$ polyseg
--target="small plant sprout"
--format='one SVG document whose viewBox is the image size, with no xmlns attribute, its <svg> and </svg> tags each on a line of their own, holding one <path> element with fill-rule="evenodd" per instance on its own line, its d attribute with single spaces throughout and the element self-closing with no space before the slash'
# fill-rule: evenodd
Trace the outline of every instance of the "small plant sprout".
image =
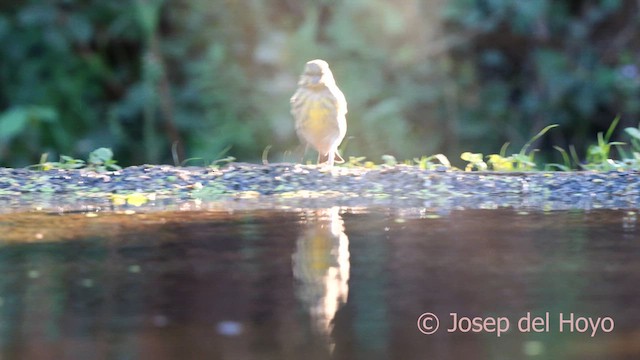
<svg viewBox="0 0 640 360">
<path fill-rule="evenodd" d="M 65 169 L 77 169 L 81 168 L 85 166 L 85 161 L 71 157 L 72 156 L 61 155 L 60 157 L 60 161 L 57 163 L 60 168 Z"/>
<path fill-rule="evenodd" d="M 381 157 L 385 165 L 393 167 L 394 166 L 397 164 L 397 161 L 395 157 L 391 155 L 382 155 L 382 157 Z"/>
<path fill-rule="evenodd" d="M 357 167 L 364 166 L 363 162 L 364 163 L 366 159 L 366 157 L 359 157 L 349 156 L 347 163 L 345 165 L 348 167 Z"/>
<path fill-rule="evenodd" d="M 210 166 L 213 168 L 217 169 L 224 165 L 228 164 L 235 161 L 236 159 L 235 157 L 231 156 L 226 156 L 226 157 L 219 159 L 213 161 Z"/>
<path fill-rule="evenodd" d="M 187 164 L 198 161 L 202 162 L 202 164 L 200 165 L 204 166 L 206 165 L 206 161 L 203 158 L 199 157 L 195 157 L 191 158 L 188 158 L 182 161 L 180 164 L 181 167 L 187 166 Z"/>
<path fill-rule="evenodd" d="M 93 151 L 89 154 L 89 158 L 87 163 L 87 167 L 94 170 L 99 172 L 104 171 L 112 171 L 121 170 L 121 167 L 116 164 L 118 162 L 113 159 L 113 153 L 111 149 L 102 147 L 104 148 L 99 148 Z"/>
<path fill-rule="evenodd" d="M 266 146 L 262 153 L 262 161 L 263 165 L 268 165 L 268 156 L 269 150 L 270 150 L 272 146 L 271 145 L 267 145 L 269 146 Z"/>
<path fill-rule="evenodd" d="M 116 165 L 116 161 L 112 159 L 113 155 L 112 151 L 107 148 L 99 148 L 89 154 L 89 158 L 87 162 L 83 160 L 74 158 L 66 155 L 61 155 L 59 161 L 55 162 L 47 162 L 48 153 L 42 153 L 39 164 L 33 166 L 40 170 L 44 171 L 56 169 L 69 170 L 85 168 L 91 169 L 97 171 L 106 171 L 121 170 L 120 166 Z"/>
<path fill-rule="evenodd" d="M 509 143 L 504 144 L 501 149 L 500 154 L 494 154 L 488 155 L 488 160 L 487 162 L 493 170 L 500 171 L 530 171 L 535 170 L 537 165 L 534 160 L 535 152 L 539 151 L 536 149 L 528 151 L 531 145 L 548 131 L 553 128 L 558 126 L 557 124 L 553 124 L 544 128 L 531 138 L 528 142 L 524 144 L 519 153 L 506 156 L 506 151 Z"/>
<path fill-rule="evenodd" d="M 640 123 L 637 128 L 629 127 L 625 128 L 624 130 L 626 134 L 630 137 L 633 151 L 637 153 L 640 153 Z"/>
<path fill-rule="evenodd" d="M 507 142 L 502 146 L 499 154 L 491 154 L 487 156 L 487 164 L 490 165 L 493 170 L 500 171 L 514 171 L 514 164 L 515 160 L 513 155 L 506 157 L 506 150 L 511 143 Z"/>
<path fill-rule="evenodd" d="M 620 119 L 619 115 L 613 121 L 605 134 L 598 132 L 597 137 L 597 143 L 588 147 L 586 158 L 587 163 L 579 165 L 583 168 L 589 170 L 608 171 L 617 169 L 624 166 L 623 162 L 617 161 L 610 158 L 610 154 L 612 147 L 625 145 L 625 142 L 620 142 L 610 141 L 612 134 Z"/>
<path fill-rule="evenodd" d="M 475 169 L 481 171 L 487 170 L 488 166 L 491 166 L 491 169 L 497 171 L 531 171 L 536 169 L 536 164 L 534 160 L 534 156 L 537 149 L 529 151 L 530 146 L 538 139 L 551 129 L 558 126 L 556 123 L 545 127 L 524 144 L 519 153 L 506 156 L 506 152 L 509 145 L 508 141 L 502 146 L 499 154 L 491 154 L 487 156 L 487 162 L 485 162 L 482 154 L 478 153 L 465 152 L 460 157 L 468 163 L 464 171 L 471 171 Z"/>
<path fill-rule="evenodd" d="M 546 164 L 545 166 L 545 170 L 551 170 L 554 168 L 558 169 L 558 170 L 567 172 L 572 170 L 571 161 L 569 155 L 566 150 L 565 150 L 561 147 L 557 146 L 553 146 L 554 149 L 558 151 L 561 155 L 563 160 L 563 164 L 554 163 Z"/>
<path fill-rule="evenodd" d="M 527 142 L 523 146 L 518 154 L 512 155 L 514 159 L 515 165 L 517 170 L 526 171 L 534 170 L 536 166 L 534 159 L 535 154 L 538 150 L 537 149 L 527 152 L 530 146 L 537 140 L 553 128 L 560 126 L 556 124 L 551 124 L 542 129 Z"/>
<path fill-rule="evenodd" d="M 45 153 L 40 156 L 40 161 L 37 165 L 33 165 L 30 167 L 34 167 L 39 170 L 44 171 L 52 170 L 57 169 L 68 170 L 81 169 L 86 166 L 85 162 L 84 160 L 76 159 L 70 156 L 64 155 L 60 155 L 60 161 L 46 161 L 50 154 Z"/>
<path fill-rule="evenodd" d="M 537 140 L 541 137 L 547 132 L 551 129 L 560 126 L 557 124 L 553 124 L 549 125 L 544 128 L 529 140 L 522 148 L 519 154 L 520 155 L 527 155 L 527 151 L 531 144 Z"/>
<path fill-rule="evenodd" d="M 218 160 L 214 160 L 210 165 L 211 168 L 217 169 L 221 167 L 222 166 L 235 161 L 236 159 L 235 157 L 231 156 L 222 157 L 231 149 L 231 146 L 227 146 L 214 157 Z"/>
<path fill-rule="evenodd" d="M 420 158 L 414 158 L 413 161 L 418 165 L 420 169 L 427 170 L 433 170 L 443 166 L 448 169 L 451 169 L 452 167 L 450 162 L 446 156 L 442 154 L 437 154 L 430 156 L 424 156 Z"/>
<path fill-rule="evenodd" d="M 40 162 L 36 165 L 31 165 L 41 171 L 46 171 L 54 169 L 62 169 L 66 170 L 83 168 L 85 166 L 85 162 L 82 160 L 73 158 L 69 156 L 63 155 L 60 156 L 60 160 L 57 162 L 47 162 L 48 153 L 43 153 L 40 158 Z"/>
<path fill-rule="evenodd" d="M 484 161 L 484 157 L 482 153 L 477 153 L 465 152 L 461 154 L 461 159 L 468 162 L 465 168 L 465 171 L 471 171 L 475 169 L 481 171 L 487 171 L 487 165 Z"/>
<path fill-rule="evenodd" d="M 513 171 L 515 167 L 514 164 L 515 160 L 514 155 L 507 157 L 497 154 L 491 154 L 486 157 L 488 157 L 487 164 L 490 165 L 493 170 L 498 171 Z"/>
</svg>

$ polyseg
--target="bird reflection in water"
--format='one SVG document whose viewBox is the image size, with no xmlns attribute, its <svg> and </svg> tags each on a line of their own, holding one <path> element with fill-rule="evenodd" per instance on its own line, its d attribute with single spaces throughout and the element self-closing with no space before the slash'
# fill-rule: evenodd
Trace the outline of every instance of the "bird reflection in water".
<svg viewBox="0 0 640 360">
<path fill-rule="evenodd" d="M 312 321 L 317 331 L 324 335 L 329 342 L 329 347 L 332 351 L 335 344 L 331 339 L 331 332 L 333 328 L 333 321 L 339 308 L 347 302 L 348 294 L 348 283 L 350 270 L 349 253 L 349 241 L 344 231 L 344 223 L 339 214 L 339 207 L 315 211 L 307 215 L 307 227 L 298 239 L 295 252 L 292 257 L 293 273 L 296 280 L 296 296 L 308 310 Z"/>
</svg>

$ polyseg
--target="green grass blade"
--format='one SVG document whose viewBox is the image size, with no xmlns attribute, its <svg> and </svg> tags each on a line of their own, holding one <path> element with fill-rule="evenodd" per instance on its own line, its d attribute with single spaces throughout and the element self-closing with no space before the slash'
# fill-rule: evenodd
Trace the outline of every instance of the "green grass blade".
<svg viewBox="0 0 640 360">
<path fill-rule="evenodd" d="M 605 142 L 609 142 L 615 128 L 619 122 L 620 120 L 620 115 L 617 115 L 616 117 L 611 124 L 606 133 L 605 138 L 604 137 Z"/>
<path fill-rule="evenodd" d="M 560 126 L 557 124 L 552 124 L 550 125 L 549 125 L 544 128 L 529 140 L 522 148 L 520 152 L 521 155 L 525 155 L 527 150 L 531 145 L 534 142 L 542 136 L 551 129 Z"/>
</svg>

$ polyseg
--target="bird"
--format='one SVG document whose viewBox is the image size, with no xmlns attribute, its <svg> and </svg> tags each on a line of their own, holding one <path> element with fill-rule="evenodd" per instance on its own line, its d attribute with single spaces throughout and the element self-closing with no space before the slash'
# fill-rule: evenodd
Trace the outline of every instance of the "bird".
<svg viewBox="0 0 640 360">
<path fill-rule="evenodd" d="M 347 103 L 344 95 L 337 85 L 327 62 L 320 59 L 316 59 L 307 62 L 298 82 L 298 88 L 290 100 L 291 108 L 291 113 L 295 121 L 296 132 L 301 142 L 307 146 L 311 145 L 318 153 L 318 164 L 327 164 L 330 168 L 336 163 L 344 163 L 343 159 L 338 152 L 338 147 L 346 135 L 347 127 L 346 117 L 347 109 Z"/>
</svg>

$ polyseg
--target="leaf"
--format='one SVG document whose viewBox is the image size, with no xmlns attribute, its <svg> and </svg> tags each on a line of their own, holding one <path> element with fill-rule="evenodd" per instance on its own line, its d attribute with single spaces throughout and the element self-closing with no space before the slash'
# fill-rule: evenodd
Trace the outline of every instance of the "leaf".
<svg viewBox="0 0 640 360">
<path fill-rule="evenodd" d="M 511 157 L 504 157 L 500 155 L 496 154 L 489 155 L 488 163 L 490 163 L 493 169 L 497 171 L 514 171 L 513 160 L 515 160 Z"/>
<path fill-rule="evenodd" d="M 140 206 L 144 204 L 149 201 L 148 197 L 144 194 L 140 193 L 134 193 L 126 196 L 126 202 L 131 205 L 136 206 Z"/>
<path fill-rule="evenodd" d="M 445 155 L 441 154 L 437 154 L 432 156 L 433 158 L 437 159 L 440 163 L 446 167 L 451 167 L 450 161 L 448 159 Z"/>
<path fill-rule="evenodd" d="M 465 152 L 461 154 L 461 159 L 466 161 L 474 163 L 477 162 L 482 162 L 483 160 L 483 156 L 481 153 L 477 153 Z"/>
<path fill-rule="evenodd" d="M 104 164 L 113 159 L 113 153 L 111 149 L 102 147 L 104 148 L 99 148 L 95 150 L 89 154 L 89 159 L 88 161 L 90 165 L 99 165 Z"/>
<path fill-rule="evenodd" d="M 510 144 L 511 143 L 507 142 L 502 145 L 502 146 L 499 153 L 501 156 L 506 157 L 506 151 L 508 147 Z"/>
<path fill-rule="evenodd" d="M 613 121 L 608 129 L 604 138 L 605 142 L 609 142 L 615 128 L 620 120 L 620 116 L 618 115 Z"/>
<path fill-rule="evenodd" d="M 640 140 L 640 130 L 637 128 L 636 128 L 629 127 L 624 129 L 625 133 L 631 137 L 635 139 Z"/>
<path fill-rule="evenodd" d="M 107 170 L 116 171 L 122 170 L 122 167 L 118 165 L 117 165 L 115 160 L 112 160 L 107 162 L 105 167 L 106 167 Z"/>
<path fill-rule="evenodd" d="M 570 169 L 572 168 L 556 163 L 550 163 L 545 165 L 545 171 L 549 171 L 553 169 L 554 167 L 561 171 L 567 172 L 572 170 Z"/>
<path fill-rule="evenodd" d="M 571 169 L 571 162 L 568 154 L 563 148 L 554 145 L 553 148 L 558 151 L 561 155 L 563 160 L 563 164 L 561 168 L 560 166 L 559 168 L 564 171 L 569 171 L 565 169 Z M 554 164 L 549 164 L 552 165 Z"/>
<path fill-rule="evenodd" d="M 551 129 L 560 126 L 557 124 L 553 124 L 547 126 L 540 131 L 527 142 L 522 148 L 520 152 L 521 156 L 522 155 L 526 154 L 526 150 L 527 150 L 529 146 L 548 131 Z"/>
<path fill-rule="evenodd" d="M 397 161 L 395 157 L 391 155 L 386 154 L 381 157 L 385 164 L 391 166 L 395 166 L 397 163 Z"/>
<path fill-rule="evenodd" d="M 465 171 L 471 171 L 474 167 L 477 169 L 482 171 L 487 169 L 487 164 L 483 160 L 483 154 L 479 153 L 464 152 L 461 156 L 461 159 L 469 162 L 469 164 L 465 167 Z"/>
</svg>

